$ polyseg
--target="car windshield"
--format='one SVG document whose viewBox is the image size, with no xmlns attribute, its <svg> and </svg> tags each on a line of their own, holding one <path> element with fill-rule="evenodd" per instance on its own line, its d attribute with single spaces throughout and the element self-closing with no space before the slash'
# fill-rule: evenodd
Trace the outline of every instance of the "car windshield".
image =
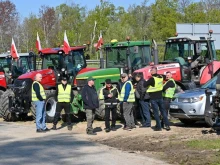
<svg viewBox="0 0 220 165">
<path fill-rule="evenodd" d="M 214 77 L 206 83 L 205 84 L 201 86 L 201 88 L 206 89 L 206 88 L 211 89 L 216 89 L 216 83 L 218 75 L 217 75 Z"/>
</svg>

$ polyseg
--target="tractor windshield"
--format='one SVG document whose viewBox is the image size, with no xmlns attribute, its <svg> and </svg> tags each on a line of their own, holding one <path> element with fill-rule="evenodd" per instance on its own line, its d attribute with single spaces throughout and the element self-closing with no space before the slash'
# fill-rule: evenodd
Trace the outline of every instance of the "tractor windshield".
<svg viewBox="0 0 220 165">
<path fill-rule="evenodd" d="M 106 54 L 107 58 L 106 63 L 107 68 L 113 68 L 117 67 L 122 68 L 126 66 L 128 66 L 127 61 L 127 56 L 129 53 L 132 68 L 135 70 L 147 65 L 151 60 L 150 51 L 150 46 L 134 46 L 132 47 L 116 47 L 106 48 Z"/>
<path fill-rule="evenodd" d="M 10 71 L 11 70 L 11 66 L 12 58 L 1 57 L 0 60 L 0 71 L 2 71 L 6 73 Z"/>
<path fill-rule="evenodd" d="M 45 54 L 44 56 L 43 54 L 42 69 L 48 69 L 61 70 L 63 66 L 62 67 L 63 61 L 63 55 L 61 54 Z"/>
</svg>

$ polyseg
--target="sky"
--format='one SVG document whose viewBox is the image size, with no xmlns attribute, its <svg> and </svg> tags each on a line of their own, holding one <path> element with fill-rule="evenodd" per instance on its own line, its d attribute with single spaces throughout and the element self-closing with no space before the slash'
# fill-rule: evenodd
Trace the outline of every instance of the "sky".
<svg viewBox="0 0 220 165">
<path fill-rule="evenodd" d="M 64 3 L 69 4 L 71 4 L 73 1 L 75 4 L 79 4 L 81 6 L 86 6 L 88 10 L 89 9 L 94 9 L 96 5 L 98 5 L 100 4 L 100 0 L 12 0 L 10 1 L 16 5 L 16 8 L 19 13 L 21 17 L 21 18 L 28 17 L 30 13 L 37 14 L 39 13 L 39 8 L 44 5 L 46 6 L 53 7 L 59 6 L 59 5 Z M 140 5 L 144 0 L 109 0 L 109 2 L 113 3 L 116 7 L 118 6 L 122 6 L 126 9 L 132 4 Z M 155 0 L 149 0 L 148 2 L 149 6 Z"/>
</svg>

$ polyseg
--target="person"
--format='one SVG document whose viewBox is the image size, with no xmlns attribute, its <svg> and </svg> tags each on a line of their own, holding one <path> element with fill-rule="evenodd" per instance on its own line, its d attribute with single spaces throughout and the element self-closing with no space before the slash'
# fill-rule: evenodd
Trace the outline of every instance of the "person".
<svg viewBox="0 0 220 165">
<path fill-rule="evenodd" d="M 117 113 L 116 115 L 117 108 L 117 104 L 118 92 L 117 88 L 112 86 L 112 84 L 111 79 L 106 79 L 105 82 L 105 86 L 100 90 L 99 99 L 104 99 L 105 105 L 105 130 L 106 132 L 110 132 L 110 130 L 114 131 L 116 131 L 116 128 L 115 128 Z M 112 118 L 111 129 L 110 128 L 110 111 Z"/>
<path fill-rule="evenodd" d="M 93 129 L 92 125 L 95 117 L 95 114 L 96 108 L 99 108 L 99 102 L 97 92 L 94 86 L 94 81 L 96 80 L 92 77 L 89 77 L 87 80 L 87 84 L 83 87 L 82 91 L 82 95 L 83 105 L 85 109 L 87 121 L 87 127 L 86 131 L 88 135 L 96 135 L 96 134 L 93 130 Z"/>
<path fill-rule="evenodd" d="M 164 79 L 162 75 L 157 74 L 157 68 L 154 66 L 152 66 L 150 71 L 152 76 L 151 78 L 144 82 L 144 87 L 148 88 L 147 91 L 149 93 L 150 97 L 150 101 L 153 111 L 156 122 L 156 127 L 155 125 L 154 131 L 162 131 L 161 126 L 161 122 L 160 120 L 158 108 L 159 108 L 160 111 L 164 121 L 165 126 L 166 125 L 165 129 L 168 131 L 170 130 L 169 122 L 166 113 L 165 108 L 163 102 L 162 92 L 163 88 L 163 79 Z"/>
<path fill-rule="evenodd" d="M 142 128 L 147 127 L 151 127 L 151 120 L 149 108 L 149 104 L 150 98 L 148 93 L 146 93 L 146 89 L 143 85 L 145 80 L 143 78 L 142 74 L 138 73 L 135 75 L 135 79 L 137 82 L 135 94 L 136 94 L 137 102 L 139 103 L 139 107 L 140 113 L 142 120 L 142 126 L 139 126 Z"/>
<path fill-rule="evenodd" d="M 124 83 L 122 87 L 119 99 L 122 102 L 123 106 L 123 115 L 125 119 L 126 125 L 124 129 L 125 130 L 131 130 L 132 128 L 136 128 L 134 121 L 134 118 L 132 110 L 133 104 L 135 101 L 134 91 L 133 86 L 130 80 L 128 80 L 128 75 L 125 73 L 124 73 L 121 75 L 122 79 L 123 83 Z"/>
<path fill-rule="evenodd" d="M 40 83 L 42 79 L 42 75 L 39 73 L 37 73 L 35 77 L 35 80 L 32 85 L 32 101 L 36 108 L 36 128 L 37 128 L 36 132 L 39 133 L 49 131 L 49 130 L 46 126 L 45 119 L 46 119 L 45 102 L 46 97 L 45 92 L 43 87 Z"/>
<path fill-rule="evenodd" d="M 57 101 L 55 117 L 54 118 L 53 125 L 52 129 L 55 130 L 57 129 L 56 125 L 57 125 L 62 109 L 64 109 L 66 117 L 67 125 L 68 130 L 72 130 L 71 120 L 70 111 L 70 103 L 72 103 L 74 96 L 72 90 L 71 85 L 67 83 L 67 77 L 63 76 L 62 76 L 61 80 L 61 84 L 57 85 L 57 87 L 55 93 L 55 100 Z"/>
<path fill-rule="evenodd" d="M 166 80 L 167 80 L 163 86 L 163 99 L 165 108 L 167 115 L 168 117 L 169 115 L 170 103 L 175 93 L 176 88 L 176 84 L 174 78 L 173 80 L 172 75 L 170 71 L 166 72 Z M 163 119 L 161 124 L 162 128 L 164 126 L 163 123 Z"/>
</svg>

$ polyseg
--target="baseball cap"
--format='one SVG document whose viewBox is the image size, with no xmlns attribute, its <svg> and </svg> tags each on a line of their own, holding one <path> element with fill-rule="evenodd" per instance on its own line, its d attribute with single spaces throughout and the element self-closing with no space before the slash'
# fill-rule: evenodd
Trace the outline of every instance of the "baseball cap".
<svg viewBox="0 0 220 165">
<path fill-rule="evenodd" d="M 107 79 L 105 80 L 106 84 L 111 84 L 111 79 Z"/>
<path fill-rule="evenodd" d="M 66 81 L 67 81 L 67 77 L 64 76 L 60 79 Z"/>
<path fill-rule="evenodd" d="M 123 78 L 127 77 L 129 75 L 126 73 L 122 73 L 121 76 Z"/>
<path fill-rule="evenodd" d="M 94 81 L 95 80 L 91 75 L 87 80 L 88 81 L 92 81 L 90 80 Z"/>
</svg>

